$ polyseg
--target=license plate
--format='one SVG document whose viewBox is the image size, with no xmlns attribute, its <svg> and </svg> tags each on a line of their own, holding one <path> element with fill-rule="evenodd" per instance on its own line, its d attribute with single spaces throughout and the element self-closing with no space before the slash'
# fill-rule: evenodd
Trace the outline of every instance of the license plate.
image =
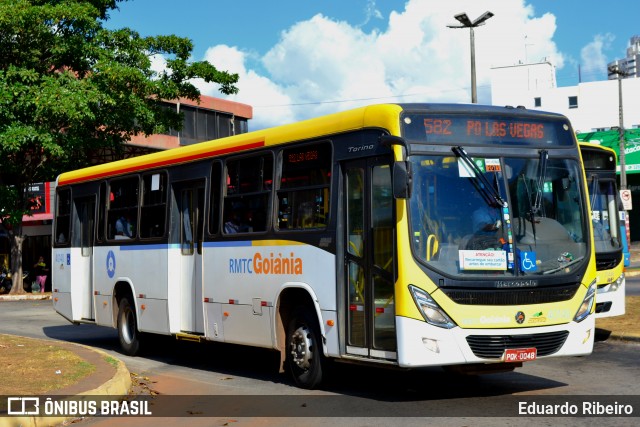
<svg viewBox="0 0 640 427">
<path fill-rule="evenodd" d="M 506 349 L 503 357 L 503 361 L 508 362 L 522 362 L 535 360 L 537 356 L 537 348 L 525 348 L 523 349 Z"/>
</svg>

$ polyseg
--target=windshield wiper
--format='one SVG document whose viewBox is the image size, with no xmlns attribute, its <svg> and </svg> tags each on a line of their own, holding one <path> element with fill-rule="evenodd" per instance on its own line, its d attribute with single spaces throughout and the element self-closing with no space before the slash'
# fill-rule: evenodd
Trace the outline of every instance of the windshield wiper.
<svg viewBox="0 0 640 427">
<path fill-rule="evenodd" d="M 497 203 L 500 207 L 506 207 L 507 205 L 506 201 L 501 197 L 498 191 L 489 181 L 484 174 L 471 158 L 461 146 L 453 147 L 451 149 L 457 157 L 461 158 L 468 168 L 473 172 L 474 178 L 476 178 L 477 185 L 476 186 L 487 202 L 492 202 L 491 204 Z"/>
<path fill-rule="evenodd" d="M 577 258 L 559 267 L 549 270 L 546 271 L 542 273 L 543 275 L 550 274 L 554 273 L 570 266 L 584 259 L 584 256 Z"/>
<path fill-rule="evenodd" d="M 536 231 L 535 222 L 536 222 L 535 218 L 534 209 L 531 198 L 531 192 L 528 185 L 526 176 L 523 173 L 519 175 L 519 179 L 521 179 L 525 189 L 526 195 L 526 199 L 528 203 L 529 210 L 525 214 L 525 219 L 530 220 L 531 224 L 534 241 L 536 243 Z"/>
<path fill-rule="evenodd" d="M 537 188 L 535 200 L 532 207 L 532 214 L 535 215 L 539 213 L 542 207 L 543 193 L 544 185 L 546 180 L 548 157 L 548 150 L 541 150 L 540 153 Z"/>
<path fill-rule="evenodd" d="M 590 205 L 593 209 L 594 204 L 597 199 L 599 195 L 599 179 L 598 175 L 592 175 L 592 179 L 593 187 L 591 191 L 591 196 Z"/>
</svg>

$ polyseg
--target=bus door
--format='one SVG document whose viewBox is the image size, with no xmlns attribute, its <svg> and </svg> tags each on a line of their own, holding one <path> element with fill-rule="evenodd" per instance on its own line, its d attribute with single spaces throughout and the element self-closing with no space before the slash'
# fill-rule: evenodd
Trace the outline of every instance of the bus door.
<svg viewBox="0 0 640 427">
<path fill-rule="evenodd" d="M 346 162 L 343 166 L 344 176 L 343 182 L 345 198 L 344 207 L 345 236 L 344 237 L 345 257 L 347 321 L 347 336 L 346 353 L 372 358 L 396 359 L 395 307 L 394 288 L 395 264 L 394 201 L 392 193 L 391 168 L 388 159 L 372 158 Z"/>
<path fill-rule="evenodd" d="M 180 183 L 174 186 L 174 193 L 177 200 L 179 215 L 173 217 L 179 220 L 180 240 L 180 271 L 179 275 L 181 294 L 181 331 L 191 333 L 204 333 L 203 300 L 202 294 L 203 278 L 203 258 L 202 254 L 204 225 L 205 185 L 205 180 L 198 180 Z"/>
<path fill-rule="evenodd" d="M 93 303 L 94 285 L 94 259 L 93 254 L 95 219 L 95 196 L 82 197 L 74 198 L 74 202 L 77 219 L 76 225 L 74 227 L 79 238 L 78 242 L 80 247 L 80 256 L 74 260 L 72 280 L 79 280 L 82 291 L 78 294 L 83 296 L 81 315 L 81 319 L 94 320 L 94 307 Z"/>
</svg>

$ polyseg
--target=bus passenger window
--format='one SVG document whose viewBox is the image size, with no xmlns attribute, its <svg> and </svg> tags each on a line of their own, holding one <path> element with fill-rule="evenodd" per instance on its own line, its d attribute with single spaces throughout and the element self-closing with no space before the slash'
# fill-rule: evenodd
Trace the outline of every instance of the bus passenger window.
<svg viewBox="0 0 640 427">
<path fill-rule="evenodd" d="M 128 178 L 113 180 L 109 183 L 110 197 L 107 214 L 107 234 L 108 238 L 117 240 L 134 238 L 137 236 L 138 202 L 138 177 Z"/>
<path fill-rule="evenodd" d="M 273 177 L 273 159 L 270 153 L 264 155 L 227 161 L 226 166 L 226 192 L 223 204 L 223 230 L 224 234 L 229 234 L 266 231 L 268 222 L 269 202 Z"/>
<path fill-rule="evenodd" d="M 221 162 L 217 161 L 213 163 L 211 175 L 211 191 L 209 201 L 210 204 L 209 209 L 209 234 L 218 234 L 220 212 L 219 212 L 221 200 L 220 199 L 221 171 L 222 169 Z"/>
<path fill-rule="evenodd" d="M 166 173 L 155 173 L 143 176 L 143 190 L 140 223 L 140 238 L 147 238 L 162 237 L 165 233 L 165 223 L 167 204 L 167 180 Z"/>
<path fill-rule="evenodd" d="M 278 229 L 282 230 L 291 229 L 326 228 L 328 219 L 329 205 L 329 195 L 331 168 L 331 146 L 327 142 L 323 143 L 300 146 L 282 151 L 282 172 L 278 194 Z"/>
<path fill-rule="evenodd" d="M 71 198 L 71 194 L 69 189 L 66 189 L 58 191 L 56 201 L 56 214 L 55 233 L 56 239 L 55 243 L 57 246 L 61 246 L 69 244 L 70 228 Z"/>
</svg>

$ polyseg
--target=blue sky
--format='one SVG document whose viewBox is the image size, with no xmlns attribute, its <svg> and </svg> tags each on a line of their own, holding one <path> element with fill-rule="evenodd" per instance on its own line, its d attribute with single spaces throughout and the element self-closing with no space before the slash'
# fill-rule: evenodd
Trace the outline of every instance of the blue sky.
<svg viewBox="0 0 640 427">
<path fill-rule="evenodd" d="M 450 0 L 280 0 L 272 2 L 245 0 L 130 0 L 120 4 L 120 10 L 111 13 L 107 28 L 129 27 L 144 35 L 174 34 L 192 39 L 194 46 L 193 57 L 197 60 L 207 59 L 220 69 L 240 73 L 240 93 L 228 98 L 254 106 L 254 116 L 249 129 L 285 123 L 369 103 L 402 101 L 469 102 L 469 31 L 449 29 L 446 24 L 455 24 L 454 14 L 465 11 L 472 20 L 489 9 L 496 15 L 475 31 L 479 102 L 490 103 L 490 68 L 545 59 L 555 64 L 559 87 L 578 84 L 578 67 L 582 81 L 606 80 L 606 63 L 625 56 L 630 37 L 640 34 L 640 2 L 633 0 Z M 198 86 L 204 94 L 223 97 L 214 86 L 199 82 Z M 156 58 L 156 67 L 162 69 L 162 58 Z"/>
</svg>

